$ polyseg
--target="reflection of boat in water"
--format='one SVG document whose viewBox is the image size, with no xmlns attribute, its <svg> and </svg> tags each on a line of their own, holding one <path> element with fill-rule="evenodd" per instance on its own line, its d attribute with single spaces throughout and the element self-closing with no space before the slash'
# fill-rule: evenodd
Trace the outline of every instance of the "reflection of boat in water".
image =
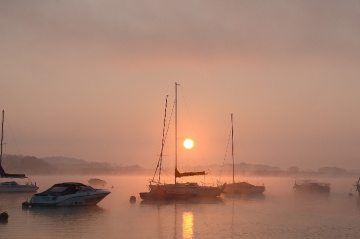
<svg viewBox="0 0 360 239">
<path fill-rule="evenodd" d="M 29 180 L 30 181 L 24 184 L 19 184 L 18 182 L 14 181 L 8 181 L 0 183 L 0 192 L 36 192 L 38 188 L 38 187 Z M 28 178 L 23 174 L 12 174 L 6 173 L 2 166 L 2 157 L 3 139 L 3 135 L 4 113 L 4 109 L 2 112 L 2 122 L 1 141 L 0 162 L 0 177 L 3 178 L 12 178 L 23 179 Z"/>
<path fill-rule="evenodd" d="M 330 192 L 330 184 L 328 183 L 318 182 L 314 180 L 296 180 L 293 187 L 296 192 L 313 192 L 326 193 Z"/>
<path fill-rule="evenodd" d="M 96 178 L 90 178 L 92 179 L 88 180 L 89 185 L 94 186 L 96 186 L 105 187 L 107 183 L 106 181 Z"/>
<path fill-rule="evenodd" d="M 249 202 L 260 201 L 265 200 L 265 195 L 262 193 L 249 194 L 233 193 L 227 193 L 229 194 L 224 194 L 224 197 L 227 199 L 234 199 L 245 202 Z"/>
<path fill-rule="evenodd" d="M 69 183 L 61 183 L 53 185 L 51 188 L 41 193 L 37 193 L 31 198 L 29 202 L 31 206 L 75 206 L 94 205 L 101 201 L 105 197 L 110 193 L 109 191 L 100 189 L 95 189 L 90 186 L 85 185 L 81 183 L 75 183 L 71 182 Z"/>
<path fill-rule="evenodd" d="M 233 182 L 229 184 L 227 184 L 224 190 L 224 193 L 231 194 L 262 194 L 265 190 L 265 186 L 263 185 L 254 185 L 247 182 L 235 182 L 235 172 L 234 153 L 233 133 L 233 114 L 231 114 L 231 121 L 232 125 L 231 130 L 232 148 L 232 152 L 233 172 Z"/>
<path fill-rule="evenodd" d="M 50 218 L 53 219 L 57 217 L 62 219 L 65 215 L 67 219 L 68 218 L 74 219 L 78 218 L 89 217 L 99 214 L 103 213 L 105 210 L 99 206 L 95 205 L 96 206 L 86 207 L 64 207 L 60 210 L 56 207 L 33 207 L 29 208 L 29 211 L 32 215 L 37 216 L 45 216 Z"/>
<path fill-rule="evenodd" d="M 197 197 L 218 197 L 222 193 L 224 189 L 226 184 L 221 185 L 217 186 L 209 186 L 199 185 L 194 182 L 181 183 L 177 183 L 177 178 L 182 177 L 188 176 L 205 175 L 205 171 L 197 172 L 188 172 L 180 173 L 177 168 L 177 102 L 177 88 L 178 84 L 175 83 L 175 144 L 175 183 L 171 184 L 161 183 L 160 178 L 161 174 L 162 158 L 166 135 L 167 135 L 165 131 L 166 125 L 166 115 L 167 97 L 166 100 L 163 133 L 162 146 L 160 155 L 155 173 L 153 178 L 148 186 L 149 188 L 149 192 L 141 192 L 140 195 L 141 199 L 148 200 L 160 200 L 187 199 Z M 154 180 L 156 172 L 159 168 L 158 176 L 159 176 L 158 182 Z M 151 184 L 152 181 L 156 184 Z"/>
</svg>

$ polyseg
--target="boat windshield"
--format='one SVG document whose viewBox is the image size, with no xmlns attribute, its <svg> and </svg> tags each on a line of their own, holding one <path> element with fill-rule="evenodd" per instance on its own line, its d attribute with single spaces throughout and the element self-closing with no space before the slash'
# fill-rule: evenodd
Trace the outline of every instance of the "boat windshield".
<svg viewBox="0 0 360 239">
<path fill-rule="evenodd" d="M 68 187 L 64 186 L 55 186 L 48 191 L 51 193 L 60 193 L 66 190 Z"/>
</svg>

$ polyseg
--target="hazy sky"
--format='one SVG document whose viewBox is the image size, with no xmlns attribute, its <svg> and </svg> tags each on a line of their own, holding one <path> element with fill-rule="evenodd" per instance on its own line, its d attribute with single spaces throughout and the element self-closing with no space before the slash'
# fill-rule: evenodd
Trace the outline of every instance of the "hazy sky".
<svg viewBox="0 0 360 239">
<path fill-rule="evenodd" d="M 47 1 L 32 1 L 0 0 L 0 106 L 6 114 L 4 153 L 40 156 L 67 156 L 93 161 L 110 162 L 126 165 L 139 164 L 146 167 L 155 167 L 158 153 L 160 153 L 165 96 L 169 95 L 169 115 L 174 98 L 174 82 L 179 82 L 179 138 L 193 137 L 196 146 L 191 150 L 179 149 L 179 162 L 184 165 L 223 164 L 230 127 L 230 114 L 234 112 L 235 144 L 236 162 L 268 164 L 285 168 L 296 165 L 303 169 L 315 169 L 322 166 L 335 166 L 347 168 L 360 168 L 360 6 L 359 0 L 290 1 L 282 0 L 260 1 L 218 1 L 200 0 L 170 1 L 93 1 L 89 0 Z M 173 159 L 173 129 L 171 126 L 165 151 L 170 166 Z M 15 142 L 12 138 L 8 123 L 11 127 Z"/>
</svg>

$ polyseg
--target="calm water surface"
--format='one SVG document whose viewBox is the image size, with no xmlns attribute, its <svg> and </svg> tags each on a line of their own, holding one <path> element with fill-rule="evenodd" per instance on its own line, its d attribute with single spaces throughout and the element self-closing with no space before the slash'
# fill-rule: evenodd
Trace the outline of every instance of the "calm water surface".
<svg viewBox="0 0 360 239">
<path fill-rule="evenodd" d="M 217 199 L 151 203 L 144 203 L 139 200 L 134 204 L 129 204 L 129 199 L 132 194 L 138 197 L 140 191 L 147 191 L 146 183 L 149 177 L 124 176 L 102 177 L 98 177 L 106 180 L 112 193 L 96 206 L 71 208 L 38 208 L 26 210 L 22 210 L 21 203 L 30 198 L 33 194 L 0 194 L 0 212 L 5 211 L 9 212 L 9 220 L 5 223 L 0 223 L 0 238 L 98 238 L 199 238 L 360 238 L 360 200 L 356 193 L 352 197 L 348 195 L 356 178 L 324 179 L 331 183 L 332 189 L 330 195 L 300 195 L 292 191 L 293 178 L 247 178 L 250 183 L 265 182 L 266 190 L 263 196 L 251 197 L 231 197 L 223 195 Z M 90 177 L 81 177 L 65 176 L 63 177 L 36 177 L 32 178 L 40 187 L 39 191 L 43 191 L 58 182 L 73 181 L 86 183 Z"/>
</svg>

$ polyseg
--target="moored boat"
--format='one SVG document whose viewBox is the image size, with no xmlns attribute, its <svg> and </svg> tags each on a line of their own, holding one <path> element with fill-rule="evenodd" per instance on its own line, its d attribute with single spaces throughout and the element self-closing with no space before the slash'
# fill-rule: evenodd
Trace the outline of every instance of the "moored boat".
<svg viewBox="0 0 360 239">
<path fill-rule="evenodd" d="M 9 179 L 7 178 L 16 179 L 25 179 L 25 178 L 29 180 L 30 181 L 24 184 L 19 184 L 19 183 L 15 181 L 11 181 L 1 182 L 0 185 L 0 192 L 6 193 L 15 192 L 36 192 L 38 188 L 35 182 L 35 184 L 34 184 L 27 178 L 25 174 L 12 174 L 6 173 L 2 165 L 3 142 L 3 138 L 4 132 L 3 134 L 4 116 L 4 109 L 2 112 L 2 125 L 1 134 L 0 155 L 0 178 L 4 178 Z"/>
<path fill-rule="evenodd" d="M 235 169 L 234 150 L 234 142 L 233 137 L 234 133 L 233 126 L 233 114 L 231 114 L 231 123 L 232 123 L 231 127 L 231 131 L 232 151 L 233 173 L 233 179 L 232 183 L 226 184 L 226 186 L 224 190 L 224 193 L 231 194 L 262 194 L 265 190 L 265 186 L 263 185 L 254 185 L 247 182 L 235 182 Z"/>
<path fill-rule="evenodd" d="M 166 135 L 165 131 L 166 125 L 166 119 L 167 97 L 166 99 L 165 110 L 162 145 L 161 150 L 158 162 L 153 179 L 150 182 L 150 186 L 148 184 L 149 192 L 140 192 L 140 198 L 144 200 L 168 200 L 185 199 L 201 197 L 218 197 L 222 193 L 224 189 L 226 184 L 216 186 L 212 186 L 200 185 L 195 182 L 178 183 L 177 178 L 200 175 L 206 175 L 205 171 L 195 172 L 187 172 L 179 173 L 177 166 L 177 123 L 177 87 L 179 84 L 175 83 L 175 148 L 175 163 L 174 184 L 161 183 L 161 178 L 162 158 Z M 159 180 L 155 181 L 155 176 L 158 170 L 158 179 Z"/>
<path fill-rule="evenodd" d="M 360 197 L 360 176 L 357 182 L 356 180 L 356 184 L 355 182 L 354 187 L 355 187 L 357 192 L 358 192 L 358 193 Z"/>
<path fill-rule="evenodd" d="M 73 182 L 68 182 L 66 183 L 62 183 L 56 184 L 44 192 L 35 194 L 30 200 L 29 204 L 32 206 L 79 206 L 94 205 L 98 203 L 111 192 L 106 190 L 100 189 L 96 189 L 90 186 L 85 185 L 81 183 Z"/>
<path fill-rule="evenodd" d="M 314 180 L 296 180 L 294 184 L 293 189 L 297 192 L 312 192 L 325 193 L 329 193 L 330 191 L 330 183 L 318 182 Z"/>
<path fill-rule="evenodd" d="M 36 192 L 38 188 L 36 185 L 37 184 L 28 184 L 30 183 L 24 184 L 19 184 L 18 182 L 14 181 L 8 181 L 0 183 L 0 192 Z"/>
<path fill-rule="evenodd" d="M 97 186 L 104 187 L 106 186 L 107 182 L 101 179 L 96 178 L 92 178 L 88 180 L 89 185 L 93 186 Z"/>
</svg>

